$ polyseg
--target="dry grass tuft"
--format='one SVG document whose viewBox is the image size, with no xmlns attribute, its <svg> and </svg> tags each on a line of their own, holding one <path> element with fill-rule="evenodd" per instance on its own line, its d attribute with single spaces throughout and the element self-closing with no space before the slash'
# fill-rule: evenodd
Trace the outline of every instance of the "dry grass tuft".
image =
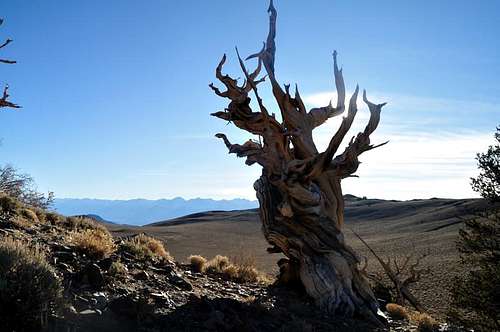
<svg viewBox="0 0 500 332">
<path fill-rule="evenodd" d="M 5 194 L 0 194 L 0 215 L 1 221 L 6 221 L 10 218 L 17 215 L 22 206 L 20 202 L 14 198 L 11 197 Z"/>
<path fill-rule="evenodd" d="M 40 223 L 44 224 L 47 222 L 46 213 L 48 213 L 44 210 L 40 208 L 36 208 L 32 211 L 34 211 Z"/>
<path fill-rule="evenodd" d="M 409 314 L 407 310 L 403 306 L 393 303 L 389 303 L 386 305 L 386 309 L 391 318 L 398 320 L 408 320 L 409 318 Z"/>
<path fill-rule="evenodd" d="M 0 241 L 0 309 L 0 319 L 3 331 L 23 331 L 40 330 L 40 324 L 43 306 L 51 305 L 57 307 L 60 303 L 62 288 L 53 268 L 48 263 L 42 250 L 39 246 L 30 247 L 27 243 L 3 237 Z"/>
<path fill-rule="evenodd" d="M 193 255 L 188 258 L 190 262 L 192 270 L 198 272 L 205 272 L 220 275 L 225 278 L 232 281 L 253 283 L 257 282 L 270 283 L 271 279 L 265 274 L 259 271 L 255 266 L 255 259 L 251 256 L 242 256 L 244 255 L 237 256 L 230 260 L 229 257 L 218 255 L 208 261 L 204 257 L 197 255 Z"/>
<path fill-rule="evenodd" d="M 71 230 L 77 230 L 96 229 L 100 229 L 105 230 L 106 228 L 102 225 L 92 219 L 86 217 L 82 217 L 78 216 L 79 217 L 63 217 L 59 220 L 59 224 L 64 227 Z"/>
<path fill-rule="evenodd" d="M 22 229 L 28 228 L 35 223 L 39 223 L 39 219 L 36 213 L 30 208 L 26 207 L 15 198 L 4 194 L 0 194 L 0 222 L 4 222 L 6 223 Z"/>
<path fill-rule="evenodd" d="M 169 253 L 165 248 L 162 242 L 152 237 L 150 237 L 144 234 L 140 234 L 131 238 L 127 239 L 123 245 L 124 250 L 133 254 L 137 257 L 143 259 L 162 259 L 173 260 L 172 256 Z"/>
<path fill-rule="evenodd" d="M 231 264 L 228 257 L 219 255 L 216 255 L 216 256 L 207 262 L 205 267 L 205 271 L 209 273 L 215 273 L 222 274 L 224 269 Z"/>
<path fill-rule="evenodd" d="M 439 330 L 439 323 L 433 318 L 428 314 L 424 313 L 419 313 L 412 317 L 412 319 L 417 325 L 417 330 L 420 332 L 434 332 Z"/>
<path fill-rule="evenodd" d="M 30 223 L 38 223 L 39 221 L 39 219 L 36 213 L 30 209 L 26 208 L 22 208 L 20 211 L 20 216 L 24 219 L 28 221 Z"/>
<path fill-rule="evenodd" d="M 82 231 L 74 231 L 70 233 L 70 243 L 74 244 L 78 250 L 92 258 L 99 259 L 106 257 L 113 253 L 116 249 L 113 239 L 112 235 L 103 227 L 99 227 L 94 229 L 86 229 Z"/>
<path fill-rule="evenodd" d="M 46 221 L 52 225 L 60 224 L 63 221 L 64 217 L 54 212 L 47 212 L 45 215 Z"/>
<path fill-rule="evenodd" d="M 112 276 L 118 277 L 127 274 L 128 270 L 126 266 L 122 263 L 118 261 L 114 261 L 116 262 L 112 262 L 112 263 L 108 270 L 108 274 Z"/>
<path fill-rule="evenodd" d="M 228 279 L 233 280 L 239 279 L 239 274 L 240 270 L 239 269 L 236 265 L 232 264 L 228 264 L 230 265 L 225 266 L 221 272 L 219 273 L 221 274 Z"/>
<path fill-rule="evenodd" d="M 195 272 L 205 272 L 206 265 L 207 261 L 207 259 L 200 255 L 192 255 L 188 257 L 188 259 L 190 263 L 191 269 Z"/>
</svg>

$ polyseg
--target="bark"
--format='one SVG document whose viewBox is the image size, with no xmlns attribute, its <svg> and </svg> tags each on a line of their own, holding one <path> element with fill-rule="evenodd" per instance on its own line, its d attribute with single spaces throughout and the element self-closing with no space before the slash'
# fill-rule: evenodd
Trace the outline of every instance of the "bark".
<svg viewBox="0 0 500 332">
<path fill-rule="evenodd" d="M 312 137 L 312 130 L 330 118 L 343 113 L 345 109 L 345 87 L 342 72 L 337 63 L 337 52 L 333 53 L 335 82 L 338 96 L 336 107 L 331 104 L 307 111 L 296 86 L 294 97 L 290 93 L 290 86 L 286 84 L 282 90 L 275 74 L 275 42 L 277 13 L 271 0 L 269 8 L 269 34 L 261 51 L 248 57 L 247 60 L 255 58 L 258 62 L 255 70 L 250 73 L 237 51 L 240 66 L 246 78 L 241 87 L 236 80 L 221 73 L 226 59 L 225 54 L 216 69 L 216 76 L 228 90 L 222 91 L 210 83 L 210 87 L 217 95 L 230 100 L 227 108 L 212 115 L 229 122 L 250 133 L 258 136 L 259 140 L 250 140 L 243 144 L 232 144 L 224 134 L 215 135 L 223 140 L 230 152 L 245 158 L 248 165 L 256 163 L 263 167 L 262 175 L 254 185 L 260 205 L 260 214 L 264 236 L 271 245 L 270 252 L 281 252 L 288 257 L 288 264 L 281 264 L 289 277 L 295 275 L 300 281 L 306 291 L 327 313 L 348 316 L 360 315 L 377 322 L 377 302 L 364 275 L 359 268 L 360 261 L 357 255 L 345 242 L 342 230 L 344 219 L 344 203 L 341 186 L 341 180 L 352 175 L 359 166 L 358 155 L 377 147 L 370 144 L 370 135 L 378 125 L 383 104 L 371 103 L 363 92 L 363 99 L 368 106 L 371 116 L 365 130 L 352 138 L 344 151 L 336 156 L 339 148 L 354 120 L 357 110 L 358 86 L 350 99 L 347 112 L 337 132 L 332 138 L 326 150 L 319 153 Z M 259 95 L 258 86 L 266 77 L 257 79 L 263 65 L 280 111 L 280 119 L 274 114 L 270 114 Z M 251 108 L 249 95 L 252 91 L 255 96 L 259 110 L 254 112 Z"/>
</svg>

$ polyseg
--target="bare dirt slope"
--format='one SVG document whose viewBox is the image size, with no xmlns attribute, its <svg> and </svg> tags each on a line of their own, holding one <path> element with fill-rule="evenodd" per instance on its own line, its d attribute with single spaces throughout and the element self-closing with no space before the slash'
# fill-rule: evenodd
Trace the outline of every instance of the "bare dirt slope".
<svg viewBox="0 0 500 332">
<path fill-rule="evenodd" d="M 486 201 L 478 199 L 434 199 L 405 201 L 369 200 L 346 196 L 346 227 L 345 232 L 348 242 L 361 254 L 369 258 L 369 270 L 378 270 L 379 266 L 360 241 L 350 232 L 349 227 L 358 233 L 383 257 L 398 255 L 429 253 L 423 264 L 431 268 L 432 272 L 415 285 L 414 290 L 425 306 L 429 307 L 431 312 L 442 315 L 446 310 L 449 299 L 449 285 L 454 276 L 461 272 L 461 268 L 458 264 L 459 256 L 455 248 L 455 242 L 464 218 L 489 208 Z M 260 269 L 270 272 L 276 272 L 275 262 L 279 259 L 279 255 L 271 255 L 266 252 L 268 245 L 262 235 L 257 210 L 221 212 L 217 211 L 194 214 L 141 227 L 134 227 L 115 225 L 107 225 L 113 233 L 119 236 L 143 232 L 153 235 L 165 241 L 169 250 L 177 260 L 182 261 L 191 254 L 199 254 L 209 257 L 219 254 L 230 256 L 250 254 L 254 256 Z"/>
</svg>

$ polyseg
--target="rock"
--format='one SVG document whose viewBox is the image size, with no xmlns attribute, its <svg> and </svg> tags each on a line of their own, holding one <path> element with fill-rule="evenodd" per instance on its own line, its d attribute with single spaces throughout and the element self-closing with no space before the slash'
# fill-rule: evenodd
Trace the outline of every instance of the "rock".
<svg viewBox="0 0 500 332">
<path fill-rule="evenodd" d="M 148 280 L 149 278 L 149 274 L 145 271 L 142 270 L 140 271 L 135 274 L 134 273 L 134 278 L 137 280 Z"/>
<path fill-rule="evenodd" d="M 147 300 L 138 298 L 132 295 L 126 295 L 114 299 L 110 302 L 108 306 L 112 312 L 118 315 L 127 317 L 135 319 L 139 316 L 152 312 L 154 308 Z"/>
<path fill-rule="evenodd" d="M 92 295 L 92 301 L 94 305 L 97 309 L 103 310 L 107 306 L 108 302 L 108 298 L 105 293 L 101 292 L 97 292 Z"/>
<path fill-rule="evenodd" d="M 193 287 L 191 283 L 183 278 L 181 278 L 183 277 L 179 274 L 172 273 L 169 277 L 168 279 L 170 283 L 178 287 L 183 290 L 190 291 L 194 288 Z"/>
<path fill-rule="evenodd" d="M 123 296 L 112 300 L 109 304 L 109 308 L 116 314 L 122 316 L 130 317 L 132 318 L 137 317 L 138 310 L 138 306 L 137 301 L 133 298 L 129 296 Z"/>
<path fill-rule="evenodd" d="M 87 309 L 85 310 L 84 310 L 80 312 L 79 311 L 79 315 L 100 315 L 103 313 L 98 309 L 94 309 L 96 310 L 91 309 Z"/>
<path fill-rule="evenodd" d="M 158 292 L 160 293 L 150 293 L 150 296 L 155 299 L 160 300 L 166 301 L 170 299 L 169 298 L 167 294 L 163 292 Z"/>
<path fill-rule="evenodd" d="M 73 250 L 72 248 L 66 245 L 63 245 L 59 243 L 55 242 L 52 245 L 54 251 L 65 252 L 72 252 Z"/>
<path fill-rule="evenodd" d="M 87 278 L 88 282 L 92 287 L 97 288 L 97 289 L 102 287 L 105 283 L 100 267 L 96 264 L 88 264 L 84 270 L 84 274 Z"/>
<path fill-rule="evenodd" d="M 64 273 L 68 274 L 72 274 L 74 272 L 72 267 L 69 265 L 65 263 L 61 262 L 57 262 L 56 266 Z"/>
<path fill-rule="evenodd" d="M 107 258 L 105 258 L 97 262 L 97 264 L 102 270 L 107 271 L 108 271 L 111 266 L 113 262 L 113 259 L 109 257 Z"/>
<path fill-rule="evenodd" d="M 75 252 L 61 251 L 55 251 L 53 254 L 53 255 L 56 260 L 56 262 L 62 262 L 69 263 L 73 262 L 76 258 L 76 254 Z"/>
</svg>

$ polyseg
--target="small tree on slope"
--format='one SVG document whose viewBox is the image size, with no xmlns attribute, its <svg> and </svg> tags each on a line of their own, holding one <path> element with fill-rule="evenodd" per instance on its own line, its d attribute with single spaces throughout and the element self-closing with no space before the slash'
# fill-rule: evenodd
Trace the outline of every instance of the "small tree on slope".
<svg viewBox="0 0 500 332">
<path fill-rule="evenodd" d="M 497 203 L 493 203 L 497 206 L 492 210 L 465 222 L 465 228 L 459 231 L 460 238 L 457 245 L 459 251 L 462 255 L 462 263 L 470 269 L 467 273 L 456 279 L 452 289 L 453 303 L 452 318 L 457 319 L 463 323 L 482 331 L 500 330 L 500 210 Z M 495 134 L 497 144 L 489 147 L 487 153 L 479 153 L 477 157 L 480 174 L 477 178 L 472 178 L 472 188 L 493 202 L 500 202 L 500 126 Z"/>
</svg>

